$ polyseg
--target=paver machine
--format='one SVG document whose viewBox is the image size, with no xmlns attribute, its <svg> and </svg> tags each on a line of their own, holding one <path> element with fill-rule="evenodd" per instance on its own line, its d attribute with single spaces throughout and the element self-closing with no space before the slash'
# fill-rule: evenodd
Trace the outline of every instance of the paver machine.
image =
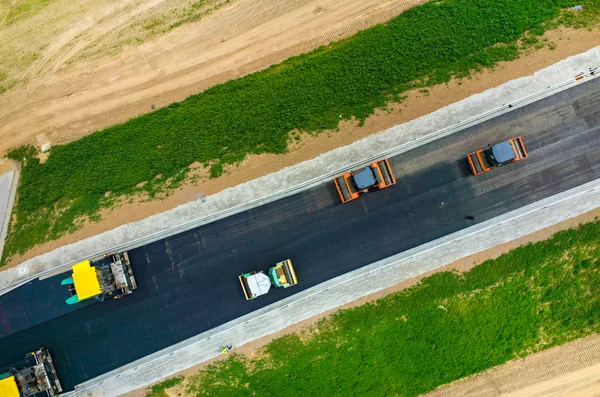
<svg viewBox="0 0 600 397">
<path fill-rule="evenodd" d="M 494 145 L 487 149 L 484 149 L 468 154 L 467 159 L 472 171 L 475 176 L 486 172 L 492 168 L 501 166 L 510 163 L 519 161 L 528 157 L 528 155 L 523 142 L 522 137 L 517 137 Z"/>
<path fill-rule="evenodd" d="M 61 285 L 68 286 L 71 296 L 65 301 L 70 305 L 92 298 L 102 302 L 108 296 L 112 296 L 115 300 L 133 292 L 137 287 L 128 255 L 124 252 L 104 257 L 95 261 L 86 260 L 73 265 L 72 270 L 72 276 L 66 279 L 62 280 Z"/>
<path fill-rule="evenodd" d="M 388 159 L 384 159 L 373 163 L 369 166 L 356 171 L 348 172 L 333 179 L 342 202 L 343 204 L 358 198 L 361 193 L 365 193 L 374 190 L 382 189 L 390 186 L 396 183 L 396 180 L 389 163 Z"/>
<path fill-rule="evenodd" d="M 21 364 L 20 369 L 13 367 L 9 367 L 7 372 L 0 370 L 0 397 L 31 397 L 44 392 L 51 397 L 59 395 L 62 391 L 61 385 L 58 379 L 52 359 L 48 350 L 43 347 L 37 351 L 27 354 Z"/>
<path fill-rule="evenodd" d="M 297 284 L 298 283 L 294 268 L 290 259 L 287 259 L 270 268 L 266 274 L 262 271 L 246 273 L 239 276 L 239 280 L 241 284 L 246 300 L 251 300 L 265 294 L 270 290 L 271 286 L 286 288 Z"/>
</svg>

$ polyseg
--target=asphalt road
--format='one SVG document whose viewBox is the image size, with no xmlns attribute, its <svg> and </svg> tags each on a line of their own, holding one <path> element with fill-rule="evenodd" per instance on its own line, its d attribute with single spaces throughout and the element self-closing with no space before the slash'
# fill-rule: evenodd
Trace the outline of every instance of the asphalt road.
<svg viewBox="0 0 600 397">
<path fill-rule="evenodd" d="M 600 79 L 596 79 L 536 103 L 390 159 L 398 184 L 390 188 L 365 195 L 352 203 L 340 204 L 333 182 L 272 203 L 133 250 L 129 253 L 139 287 L 133 294 L 120 300 L 93 304 L 0 339 L 0 365 L 18 360 L 27 352 L 43 346 L 51 349 L 62 384 L 69 389 L 82 382 L 329 279 L 440 237 L 600 177 Z M 269 294 L 250 302 L 245 301 L 237 277 L 242 272 L 265 269 L 286 257 L 293 260 L 300 283 L 292 288 L 271 290 Z M 529 159 L 501 167 L 476 177 L 471 175 L 466 159 L 467 153 L 516 136 L 523 136 Z M 0 298 L 0 305 L 9 299 L 25 301 L 29 292 L 26 286 Z M 3 313 L 9 319 L 17 313 Z"/>
</svg>

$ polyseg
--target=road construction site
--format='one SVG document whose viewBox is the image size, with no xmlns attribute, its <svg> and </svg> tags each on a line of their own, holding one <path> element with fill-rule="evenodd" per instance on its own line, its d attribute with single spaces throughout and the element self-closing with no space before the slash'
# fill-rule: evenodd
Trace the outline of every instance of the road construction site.
<svg viewBox="0 0 600 397">
<path fill-rule="evenodd" d="M 408 102 L 404 101 L 401 106 L 393 105 L 395 110 L 391 113 L 381 112 L 380 117 L 369 118 L 365 127 L 357 127 L 352 123 L 341 123 L 341 133 L 319 134 L 320 139 L 309 139 L 304 137 L 293 145 L 292 153 L 285 155 L 270 155 L 250 156 L 242 167 L 229 169 L 226 177 L 202 181 L 198 184 L 188 184 L 186 189 L 176 192 L 166 200 L 140 203 L 136 200 L 131 204 L 125 204 L 122 211 L 102 212 L 102 221 L 89 223 L 82 229 L 61 239 L 38 246 L 21 257 L 17 256 L 9 260 L 8 265 L 13 266 L 37 255 L 130 222 L 140 220 L 194 199 L 203 194 L 211 195 L 223 189 L 274 171 L 280 169 L 284 166 L 294 164 L 332 149 L 354 141 L 360 137 L 375 133 L 394 125 L 430 112 L 444 105 L 517 77 L 525 76 L 540 68 L 596 45 L 585 38 L 585 34 L 593 38 L 599 36 L 594 31 L 566 29 L 554 32 L 541 40 L 549 44 L 558 43 L 556 48 L 537 51 L 520 60 L 506 64 L 501 63 L 494 71 L 475 75 L 473 80 L 455 81 L 450 84 L 438 87 L 428 96 L 422 93 L 413 93 L 419 98 L 416 104 L 410 93 Z M 78 86 L 77 79 L 68 76 L 68 84 L 54 80 L 60 87 L 52 85 L 53 89 L 45 89 L 49 85 L 36 80 L 42 93 L 67 97 L 67 101 L 76 104 L 79 110 L 89 108 L 75 97 L 82 98 L 77 94 Z M 51 118 L 54 122 L 63 116 L 74 115 L 80 120 L 85 121 L 85 127 L 74 128 L 80 133 L 91 132 L 94 128 L 86 111 L 71 112 L 53 99 L 51 111 L 55 112 Z M 113 96 L 113 85 L 121 85 L 120 80 L 113 80 L 116 71 L 106 69 L 109 82 L 100 78 L 97 70 L 86 65 L 85 70 L 86 76 L 93 77 L 92 85 L 99 84 L 103 93 L 110 91 Z M 46 136 L 36 136 L 38 144 L 64 142 L 62 134 L 68 130 L 64 126 L 55 131 L 46 125 Z M 44 123 L 40 121 L 31 123 L 31 115 L 36 114 L 40 108 L 38 98 L 31 89 L 27 88 L 27 98 L 36 98 L 36 108 L 25 107 L 28 117 L 27 127 L 40 128 Z M 182 59 L 180 53 L 164 57 L 160 47 L 149 52 L 154 60 L 155 53 L 162 59 Z M 118 112 L 109 111 L 110 116 L 129 117 L 124 106 L 118 106 Z M 152 67 L 159 67 L 151 73 L 163 76 L 162 64 L 151 61 Z M 315 18 L 321 19 L 331 11 L 327 9 L 315 14 Z M 135 53 L 135 58 L 146 61 L 148 53 Z M 197 37 L 186 33 L 182 35 L 194 43 L 198 43 Z M 140 109 L 151 111 L 150 102 L 140 103 Z M 126 68 L 120 63 L 115 67 L 119 75 Z M 161 93 L 142 86 L 144 92 L 153 92 L 153 96 Z M 19 136 L 26 133 L 28 128 L 17 128 Z M 23 96 L 18 100 L 11 99 L 10 103 L 22 103 Z M 176 40 L 169 40 L 174 43 L 179 42 L 182 36 L 178 35 Z M 140 68 L 134 67 L 134 74 L 139 75 Z M 385 1 L 385 8 L 389 9 L 392 3 Z M 204 25 L 204 18 L 198 26 L 201 31 Z M 86 94 L 97 90 L 85 88 Z M 101 102 L 106 105 L 107 97 L 103 96 Z M 215 13 L 212 17 L 219 19 L 221 14 Z M 280 44 L 268 48 L 281 49 Z M 241 15 L 240 8 L 236 8 L 237 15 Z M 7 244 L 7 250 L 11 250 L 11 244 Z M 123 97 L 119 93 L 118 97 L 120 102 Z M 348 7 L 345 0 L 343 10 Z M 160 102 L 151 101 L 161 107 Z M 58 133 L 61 139 L 55 141 Z M 94 69 L 93 75 L 87 72 Z M 108 91 L 104 88 L 110 83 Z M 167 100 L 159 97 L 157 101 Z M 286 24 L 286 33 L 290 25 Z M 39 237 L 45 233 L 36 233 Z M 20 238 L 16 241 L 28 241 Z M 220 26 L 227 26 L 220 21 Z M 127 60 L 127 65 L 134 65 Z M 314 29 L 310 31 L 319 31 L 322 29 Z M 240 24 L 235 22 L 236 29 Z M 318 5 L 325 6 L 322 1 Z M 10 94 L 9 90 L 3 97 Z M 313 15 L 310 9 L 308 15 Z M 189 81 L 189 75 L 184 80 Z M 137 109 L 134 114 L 140 114 Z M 83 119 L 79 117 L 86 113 Z M 84 87 L 90 85 L 82 83 Z M 182 62 L 176 61 L 179 66 Z M 368 14 L 372 15 L 370 8 Z M 46 112 L 45 119 L 49 117 Z M 78 42 L 75 47 L 80 47 Z M 353 24 L 356 19 L 352 18 Z"/>
<path fill-rule="evenodd" d="M 600 178 L 600 152 L 597 148 L 600 113 L 600 82 L 596 79 L 388 159 L 398 184 L 342 205 L 333 183 L 323 184 L 293 195 L 131 250 L 129 254 L 139 287 L 137 291 L 121 300 L 79 306 L 54 318 L 42 319 L 40 312 L 48 309 L 28 297 L 48 294 L 60 281 L 62 275 L 29 283 L 0 297 L 3 314 L 1 348 L 6 354 L 2 359 L 12 362 L 22 358 L 23 353 L 44 346 L 52 350 L 59 377 L 66 391 L 93 378 L 192 337 L 344 274 L 467 228 L 490 221 L 496 217 Z M 237 277 L 248 270 L 265 268 L 287 258 L 292 258 L 299 282 L 291 289 L 277 289 L 255 301 L 245 302 Z M 530 155 L 526 160 L 494 170 L 485 175 L 473 177 L 466 159 L 466 153 L 520 135 Z M 25 325 L 15 319 L 27 312 Z M 65 304 L 58 299 L 52 305 Z M 55 289 L 60 296 L 65 290 Z"/>
</svg>

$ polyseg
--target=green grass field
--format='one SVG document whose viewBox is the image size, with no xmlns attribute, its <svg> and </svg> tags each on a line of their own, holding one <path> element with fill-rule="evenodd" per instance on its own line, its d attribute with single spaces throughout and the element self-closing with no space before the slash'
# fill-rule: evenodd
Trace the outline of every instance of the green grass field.
<svg viewBox="0 0 600 397">
<path fill-rule="evenodd" d="M 47 161 L 42 165 L 35 157 L 25 161 L 18 193 L 15 222 L 11 224 L 5 247 L 4 262 L 15 254 L 21 254 L 38 244 L 55 239 L 80 227 L 85 219 L 97 220 L 100 209 L 114 204 L 115 197 L 143 192 L 151 195 L 177 187 L 185 179 L 190 163 L 199 162 L 210 168 L 211 175 L 216 178 L 223 173 L 223 165 L 237 163 L 250 154 L 286 152 L 291 131 L 317 132 L 336 128 L 341 119 L 356 119 L 362 122 L 378 108 L 385 108 L 387 103 L 399 99 L 405 90 L 447 82 L 453 76 L 465 77 L 475 70 L 495 65 L 499 61 L 516 59 L 519 55 L 519 39 L 534 37 L 559 24 L 582 25 L 595 21 L 600 11 L 598 0 L 577 1 L 445 0 L 430 2 L 408 10 L 387 23 L 373 27 L 345 40 L 290 59 L 261 72 L 213 87 L 204 92 L 155 112 L 93 134 L 75 142 L 53 148 Z M 560 10 L 576 3 L 584 4 L 586 10 L 581 13 Z M 11 153 L 12 157 L 21 159 L 21 154 Z"/>
<path fill-rule="evenodd" d="M 165 392 L 166 389 L 172 388 L 178 385 L 184 381 L 184 377 L 181 376 L 177 377 L 171 378 L 156 384 L 151 387 L 145 397 L 169 397 Z"/>
<path fill-rule="evenodd" d="M 186 397 L 215 396 L 415 396 L 432 390 L 439 386 L 520 357 L 600 331 L 600 223 L 596 222 L 558 233 L 548 240 L 520 247 L 494 260 L 489 260 L 465 273 L 447 272 L 438 273 L 410 288 L 358 307 L 339 311 L 300 334 L 292 334 L 273 340 L 254 360 L 235 354 L 226 360 L 211 365 L 185 380 Z"/>
</svg>

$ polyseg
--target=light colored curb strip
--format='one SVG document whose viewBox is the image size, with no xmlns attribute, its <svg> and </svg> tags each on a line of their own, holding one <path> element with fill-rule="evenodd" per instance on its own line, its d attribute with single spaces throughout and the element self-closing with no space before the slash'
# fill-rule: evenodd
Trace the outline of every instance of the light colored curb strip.
<svg viewBox="0 0 600 397">
<path fill-rule="evenodd" d="M 12 176 L 10 190 L 4 214 L 4 218 L 0 220 L 0 259 L 2 258 L 2 254 L 4 246 L 5 240 L 7 234 L 16 195 L 17 189 L 19 183 L 20 177 L 20 168 L 15 164 L 12 170 L 7 173 L 12 173 Z"/>
<path fill-rule="evenodd" d="M 349 169 L 358 167 L 380 158 L 396 155 L 489 119 L 549 96 L 600 75 L 597 71 L 600 64 L 600 46 L 587 52 L 560 62 L 530 77 L 514 80 L 494 89 L 473 96 L 418 119 L 392 128 L 382 133 L 364 139 L 351 145 L 329 152 L 314 159 L 221 192 L 208 198 L 208 202 L 198 201 L 182 205 L 172 210 L 57 249 L 27 261 L 14 269 L 9 269 L 0 273 L 0 295 L 38 277 L 43 278 L 64 272 L 73 263 L 112 252 L 128 250 L 223 218 L 282 198 L 323 183 L 328 183 L 335 176 Z M 566 70 L 571 77 L 555 85 L 545 85 L 550 77 L 564 76 Z M 357 163 L 348 164 L 347 159 L 364 157 L 365 153 L 371 155 Z M 491 110 L 483 111 L 495 102 L 503 104 Z M 392 147 L 384 152 L 374 152 L 375 148 Z M 579 72 L 584 62 L 589 72 Z M 449 120 L 457 120 L 455 124 L 447 127 Z M 148 230 L 159 230 L 149 235 L 145 234 Z M 293 186 L 282 191 L 280 186 Z M 198 213 L 206 215 L 198 219 Z"/>
<path fill-rule="evenodd" d="M 447 236 L 340 276 L 194 337 L 80 385 L 75 392 L 65 394 L 65 396 L 116 396 L 150 384 L 168 376 L 219 355 L 222 346 L 231 344 L 235 347 L 283 329 L 293 324 L 340 306 L 463 258 L 532 233 L 539 230 L 589 211 L 600 206 L 600 179 L 588 183 Z"/>
</svg>

